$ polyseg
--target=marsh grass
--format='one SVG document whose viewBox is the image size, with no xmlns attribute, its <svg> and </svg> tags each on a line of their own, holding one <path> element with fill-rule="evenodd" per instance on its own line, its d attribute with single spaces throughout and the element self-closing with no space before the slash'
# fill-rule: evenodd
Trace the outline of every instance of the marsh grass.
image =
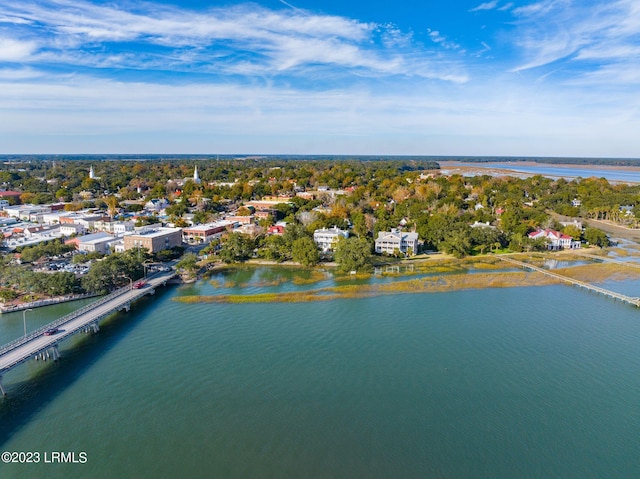
<svg viewBox="0 0 640 479">
<path fill-rule="evenodd" d="M 363 298 L 393 294 L 406 294 L 431 293 L 490 288 L 504 288 L 542 286 L 562 283 L 560 280 L 540 273 L 525 271 L 504 271 L 504 265 L 497 261 L 475 261 L 465 263 L 437 265 L 432 263 L 426 268 L 416 266 L 409 274 L 442 273 L 425 277 L 400 280 L 382 284 L 341 284 L 354 279 L 360 280 L 367 279 L 372 275 L 349 275 L 336 277 L 334 286 L 303 291 L 264 293 L 245 295 L 240 294 L 201 296 L 194 295 L 174 298 L 175 301 L 186 303 L 216 303 L 233 304 L 256 303 L 294 303 Z M 559 274 L 577 280 L 594 283 L 610 280 L 626 280 L 640 277 L 640 270 L 631 266 L 612 263 L 593 263 L 561 268 L 553 271 Z M 308 278 L 297 277 L 292 280 L 296 285 L 309 284 L 325 280 L 329 276 L 327 272 L 313 271 Z M 544 255 L 519 255 L 518 259 L 534 263 L 549 258 Z M 583 261 L 584 258 L 568 256 L 562 261 Z M 243 285 L 232 281 L 226 281 L 225 286 L 231 288 Z M 270 285 L 284 282 L 280 279 L 264 283 Z M 469 268 L 480 272 L 466 274 Z M 450 274 L 456 272 L 461 274 Z"/>
<path fill-rule="evenodd" d="M 640 277 L 640 270 L 631 266 L 627 266 L 617 263 L 593 263 L 595 264 L 584 265 L 567 268 L 563 268 L 555 270 L 558 274 L 574 279 L 587 282 L 596 283 L 603 282 L 609 280 L 621 280 L 634 279 Z"/>
<path fill-rule="evenodd" d="M 528 286 L 554 284 L 560 281 L 543 275 L 535 275 L 525 272 L 511 272 L 507 273 L 480 273 L 472 275 L 463 274 L 457 275 L 437 276 L 383 284 L 362 284 L 340 285 L 301 292 L 263 293 L 248 295 L 185 296 L 173 300 L 185 303 L 222 303 L 231 304 L 254 303 L 292 303 L 322 301 L 338 299 L 353 299 L 392 294 L 410 294 L 444 292 L 458 290 Z"/>
<path fill-rule="evenodd" d="M 293 278 L 292 283 L 295 285 L 303 285 L 312 284 L 320 282 L 329 278 L 329 274 L 325 271 L 311 270 L 310 274 L 308 278 L 298 276 Z"/>
</svg>

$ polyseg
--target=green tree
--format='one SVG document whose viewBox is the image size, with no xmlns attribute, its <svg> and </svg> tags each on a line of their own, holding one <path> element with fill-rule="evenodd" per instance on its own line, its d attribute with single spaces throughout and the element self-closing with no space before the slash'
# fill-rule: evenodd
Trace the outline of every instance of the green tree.
<svg viewBox="0 0 640 479">
<path fill-rule="evenodd" d="M 180 272 L 186 273 L 190 277 L 194 277 L 198 269 L 197 258 L 196 254 L 192 253 L 186 253 L 182 258 L 176 265 L 176 269 Z"/>
<path fill-rule="evenodd" d="M 599 229 L 591 227 L 586 227 L 584 234 L 585 241 L 592 245 L 595 245 L 601 247 L 605 247 L 609 246 L 610 242 L 605 232 Z"/>
<path fill-rule="evenodd" d="M 569 225 L 564 228 L 563 232 L 567 235 L 572 237 L 575 241 L 580 241 L 581 237 L 582 237 L 582 233 L 581 229 L 574 225 Z"/>
<path fill-rule="evenodd" d="M 239 233 L 229 233 L 222 243 L 221 249 L 219 254 L 222 260 L 227 263 L 238 262 L 244 261 L 248 259 L 252 256 L 255 246 L 255 242 L 247 235 Z"/>
<path fill-rule="evenodd" d="M 471 253 L 472 244 L 470 236 L 470 228 L 459 227 L 449 232 L 447 238 L 441 243 L 440 247 L 447 253 L 451 254 L 457 258 L 461 258 Z"/>
<path fill-rule="evenodd" d="M 292 259 L 297 262 L 305 266 L 313 266 L 319 263 L 320 257 L 317 246 L 311 238 L 305 236 L 294 240 L 292 246 Z"/>
<path fill-rule="evenodd" d="M 367 239 L 354 237 L 346 238 L 341 237 L 336 245 L 334 257 L 338 265 L 339 271 L 344 272 L 365 270 L 370 268 L 371 250 L 371 246 Z"/>
</svg>

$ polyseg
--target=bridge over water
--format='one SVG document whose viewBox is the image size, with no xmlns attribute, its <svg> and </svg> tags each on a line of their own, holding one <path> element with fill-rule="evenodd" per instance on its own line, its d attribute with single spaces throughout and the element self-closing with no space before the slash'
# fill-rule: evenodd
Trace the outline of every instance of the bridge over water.
<svg viewBox="0 0 640 479">
<path fill-rule="evenodd" d="M 500 257 L 500 259 L 524 269 L 538 272 L 554 278 L 566 283 L 613 298 L 627 303 L 640 308 L 640 298 L 627 296 L 619 293 L 578 280 L 565 276 L 559 274 L 527 263 L 505 257 Z M 628 263 L 619 263 L 626 266 L 630 266 Z M 597 259 L 602 259 L 601 257 L 597 257 Z M 630 265 L 634 267 L 638 265 Z"/>
<path fill-rule="evenodd" d="M 155 288 L 166 283 L 175 275 L 174 271 L 157 273 L 147 278 L 145 286 L 135 290 L 131 285 L 117 290 L 106 296 L 33 331 L 28 334 L 0 347 L 0 394 L 7 395 L 2 385 L 2 376 L 15 367 L 31 359 L 50 359 L 57 360 L 60 356 L 58 345 L 62 341 L 80 332 L 89 331 L 98 332 L 100 321 L 114 312 L 122 310 L 128 311 L 132 302 L 143 296 L 155 293 Z M 58 332 L 51 335 L 44 335 L 46 330 L 57 328 Z"/>
</svg>

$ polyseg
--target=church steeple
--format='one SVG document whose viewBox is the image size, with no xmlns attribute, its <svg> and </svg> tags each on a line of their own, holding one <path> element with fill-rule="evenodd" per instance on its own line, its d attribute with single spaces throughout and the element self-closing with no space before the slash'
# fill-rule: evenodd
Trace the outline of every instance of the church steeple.
<svg viewBox="0 0 640 479">
<path fill-rule="evenodd" d="M 89 174 L 89 178 L 91 179 L 95 179 L 95 173 L 92 165 L 90 168 Z"/>
<path fill-rule="evenodd" d="M 193 179 L 194 183 L 199 184 L 201 180 L 200 179 L 198 173 L 197 164 L 194 169 Z"/>
</svg>

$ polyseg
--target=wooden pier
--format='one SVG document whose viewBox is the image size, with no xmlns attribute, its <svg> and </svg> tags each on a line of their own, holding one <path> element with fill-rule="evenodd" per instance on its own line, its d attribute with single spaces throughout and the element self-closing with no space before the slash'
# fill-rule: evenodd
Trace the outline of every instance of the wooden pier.
<svg viewBox="0 0 640 479">
<path fill-rule="evenodd" d="M 500 257 L 501 260 L 527 270 L 538 272 L 554 278 L 565 283 L 580 287 L 584 289 L 598 293 L 614 299 L 622 301 L 637 307 L 640 307 L 640 298 L 628 296 L 618 293 L 578 280 L 565 276 L 559 274 L 524 262 L 505 257 Z M 621 263 L 626 265 L 626 263 Z"/>
<path fill-rule="evenodd" d="M 595 255 L 587 253 L 581 252 L 577 252 L 578 255 L 581 256 L 596 260 L 599 260 L 605 262 L 618 264 L 629 267 L 634 268 L 640 269 L 640 263 L 628 261 L 622 261 L 607 257 Z"/>
</svg>

